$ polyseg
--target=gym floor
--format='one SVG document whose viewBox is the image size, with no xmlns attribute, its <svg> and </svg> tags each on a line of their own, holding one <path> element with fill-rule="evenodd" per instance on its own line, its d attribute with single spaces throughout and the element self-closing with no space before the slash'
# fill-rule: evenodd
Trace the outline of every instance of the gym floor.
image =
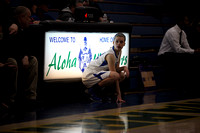
<svg viewBox="0 0 200 133">
<path fill-rule="evenodd" d="M 90 101 L 85 98 L 73 101 L 69 102 L 60 102 L 53 103 L 45 101 L 44 103 L 41 102 L 39 106 L 31 109 L 24 109 L 17 108 L 2 115 L 1 114 L 0 133 L 134 133 L 183 133 L 200 133 L 200 98 L 196 95 L 189 95 L 185 93 L 180 94 L 180 91 L 175 89 L 161 89 L 147 90 L 131 92 L 126 92 L 124 96 L 126 103 L 120 104 L 113 102 L 94 102 Z"/>
</svg>

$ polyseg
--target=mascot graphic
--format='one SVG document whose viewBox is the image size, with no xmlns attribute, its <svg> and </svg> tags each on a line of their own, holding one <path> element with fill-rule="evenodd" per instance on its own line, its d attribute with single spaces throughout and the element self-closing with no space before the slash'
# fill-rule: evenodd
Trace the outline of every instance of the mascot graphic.
<svg viewBox="0 0 200 133">
<path fill-rule="evenodd" d="M 88 45 L 87 42 L 87 37 L 84 37 L 84 41 L 83 45 L 80 46 L 79 59 L 79 67 L 82 72 L 84 72 L 85 69 L 92 59 L 92 55 L 91 50 Z"/>
</svg>

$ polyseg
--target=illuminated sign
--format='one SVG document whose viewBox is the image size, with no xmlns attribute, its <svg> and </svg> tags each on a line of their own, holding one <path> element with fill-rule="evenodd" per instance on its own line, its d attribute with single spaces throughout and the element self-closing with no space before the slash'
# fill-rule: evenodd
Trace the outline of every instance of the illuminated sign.
<svg viewBox="0 0 200 133">
<path fill-rule="evenodd" d="M 89 63 L 91 61 L 95 59 L 103 53 L 113 46 L 113 38 L 116 33 L 100 32 L 77 32 L 55 31 L 47 31 L 49 32 L 45 32 L 45 37 L 44 70 L 44 80 L 61 79 L 75 79 L 79 78 L 80 79 L 82 75 L 82 73 Z M 123 49 L 122 48 L 122 53 L 120 61 L 120 66 L 128 66 L 129 52 L 129 35 L 128 33 L 124 33 L 126 37 L 126 43 Z"/>
</svg>

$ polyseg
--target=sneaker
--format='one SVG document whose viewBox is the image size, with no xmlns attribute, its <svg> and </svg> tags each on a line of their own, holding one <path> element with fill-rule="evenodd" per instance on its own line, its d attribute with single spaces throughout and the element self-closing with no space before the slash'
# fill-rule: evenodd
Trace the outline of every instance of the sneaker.
<svg viewBox="0 0 200 133">
<path fill-rule="evenodd" d="M 94 91 L 94 88 L 90 88 L 88 89 L 88 93 L 90 96 L 90 100 L 91 100 L 95 102 L 101 102 L 103 100 L 98 96 L 97 95 Z"/>
<path fill-rule="evenodd" d="M 95 95 L 90 95 L 90 100 L 94 102 L 102 102 L 102 99 L 98 97 Z"/>
</svg>

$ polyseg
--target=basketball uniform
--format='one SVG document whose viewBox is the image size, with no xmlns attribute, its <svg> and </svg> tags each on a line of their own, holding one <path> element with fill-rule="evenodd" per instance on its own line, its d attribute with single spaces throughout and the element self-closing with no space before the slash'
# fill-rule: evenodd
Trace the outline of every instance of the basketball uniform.
<svg viewBox="0 0 200 133">
<path fill-rule="evenodd" d="M 108 66 L 108 64 L 105 58 L 107 54 L 113 54 L 115 58 L 115 67 L 117 67 L 117 65 L 120 59 L 119 58 L 120 52 L 117 56 L 114 50 L 114 46 L 112 47 L 106 52 L 101 55 L 94 60 L 89 63 L 89 64 L 83 73 L 82 77 L 82 81 L 84 85 L 88 88 L 92 88 L 91 87 L 99 82 L 104 79 L 109 77 L 110 73 Z"/>
</svg>

